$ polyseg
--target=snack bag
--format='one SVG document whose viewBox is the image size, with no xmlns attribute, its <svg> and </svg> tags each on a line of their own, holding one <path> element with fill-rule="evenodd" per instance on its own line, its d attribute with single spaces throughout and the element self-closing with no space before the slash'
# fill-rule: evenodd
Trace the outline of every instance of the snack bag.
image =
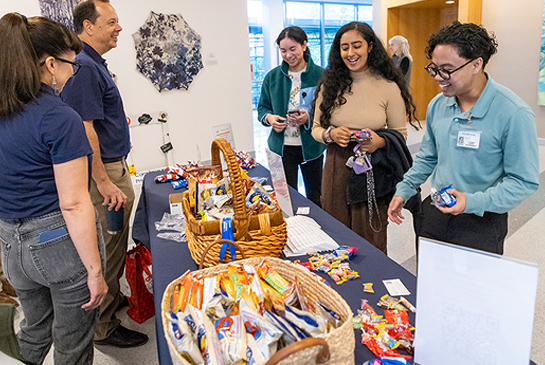
<svg viewBox="0 0 545 365">
<path fill-rule="evenodd" d="M 180 311 L 185 312 L 191 291 L 192 283 L 191 276 L 192 276 L 190 271 L 187 271 L 182 278 L 182 283 L 177 297 L 177 301 L 174 305 L 173 311 L 176 312 Z"/>
<path fill-rule="evenodd" d="M 246 338 L 240 314 L 235 316 L 223 317 L 215 321 L 215 330 L 217 334 L 219 342 L 224 365 L 233 365 L 244 364 L 246 357 Z"/>
<path fill-rule="evenodd" d="M 223 365 L 220 348 L 216 333 L 213 326 L 207 316 L 201 311 L 190 306 L 188 306 L 189 313 L 195 321 L 197 337 L 197 344 L 207 365 Z"/>
<path fill-rule="evenodd" d="M 285 294 L 290 292 L 294 290 L 294 287 L 288 282 L 270 266 L 266 260 L 263 261 L 257 268 L 258 275 L 264 280 L 273 288 L 279 293 L 283 296 Z"/>
<path fill-rule="evenodd" d="M 310 313 L 305 311 L 300 310 L 292 306 L 286 305 L 285 308 L 285 318 L 298 327 L 307 332 L 313 337 L 316 337 L 320 335 L 326 334 L 327 329 L 326 324 L 324 317 L 318 316 L 314 316 Z"/>
<path fill-rule="evenodd" d="M 193 276 L 192 279 L 191 296 L 189 302 L 192 306 L 200 310 L 202 309 L 203 296 L 204 278 L 201 274 L 197 276 Z"/>
<path fill-rule="evenodd" d="M 286 344 L 288 345 L 298 341 L 306 338 L 311 337 L 308 333 L 305 334 L 301 329 L 297 328 L 292 324 L 283 318 L 277 315 L 271 311 L 267 311 L 264 313 L 264 317 L 268 320 L 278 329 L 283 332 L 283 338 Z"/>
<path fill-rule="evenodd" d="M 282 336 L 283 332 L 272 324 L 272 323 L 249 307 L 245 306 L 241 306 L 240 311 L 248 338 L 252 338 L 256 343 L 260 353 L 261 353 L 265 360 L 267 360 L 277 351 L 278 341 Z M 250 341 L 247 342 L 251 345 Z"/>
<path fill-rule="evenodd" d="M 248 335 L 246 338 L 247 342 L 246 357 L 246 365 L 260 365 L 264 364 L 267 360 L 260 351 L 256 341 L 253 336 Z"/>
<path fill-rule="evenodd" d="M 194 340 L 191 330 L 185 321 L 179 319 L 176 313 L 170 312 L 167 314 L 169 321 L 169 333 L 179 353 L 184 359 L 192 364 L 199 365 L 204 365 L 205 363 L 203 358 Z"/>
<path fill-rule="evenodd" d="M 333 327 L 331 328 L 338 328 L 341 323 L 342 319 L 341 319 L 340 315 L 330 308 L 324 303 L 318 300 L 317 303 L 316 310 L 317 308 L 317 315 L 321 315 L 325 318 L 327 323 Z"/>
</svg>

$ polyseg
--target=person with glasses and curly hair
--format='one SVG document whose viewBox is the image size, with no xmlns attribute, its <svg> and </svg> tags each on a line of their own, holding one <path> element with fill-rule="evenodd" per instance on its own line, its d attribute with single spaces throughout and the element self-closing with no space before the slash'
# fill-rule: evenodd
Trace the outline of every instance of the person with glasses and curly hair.
<svg viewBox="0 0 545 365">
<path fill-rule="evenodd" d="M 491 57 L 497 50 L 497 43 L 494 35 L 479 25 L 456 23 L 441 29 L 430 37 L 426 53 L 431 62 L 425 67 L 430 76 L 434 78 L 442 91 L 429 103 L 426 117 L 427 129 L 413 166 L 397 186 L 395 195 L 390 204 L 388 214 L 393 222 L 400 224 L 404 218 L 402 212 L 403 204 L 417 192 L 417 188 L 431 176 L 431 186 L 438 191 L 452 184 L 452 188 L 445 191 L 456 199 L 453 206 L 432 205 L 431 196 L 424 199 L 422 213 L 414 216 L 414 228 L 417 235 L 503 255 L 504 240 L 507 233 L 507 213 L 538 189 L 539 181 L 538 148 L 535 116 L 530 107 L 509 89 L 495 82 L 484 69 Z"/>
<path fill-rule="evenodd" d="M 312 134 L 315 139 L 327 145 L 326 160 L 323 173 L 322 188 L 322 205 L 323 209 L 383 252 L 387 253 L 387 209 L 396 181 L 400 181 L 411 159 L 406 149 L 407 120 L 416 121 L 414 106 L 404 76 L 389 56 L 380 40 L 367 23 L 351 22 L 338 29 L 332 44 L 329 57 L 329 65 L 317 89 Z M 372 169 L 364 172 L 356 167 L 364 156 L 371 161 Z M 395 178 L 393 169 L 399 172 Z"/>
</svg>

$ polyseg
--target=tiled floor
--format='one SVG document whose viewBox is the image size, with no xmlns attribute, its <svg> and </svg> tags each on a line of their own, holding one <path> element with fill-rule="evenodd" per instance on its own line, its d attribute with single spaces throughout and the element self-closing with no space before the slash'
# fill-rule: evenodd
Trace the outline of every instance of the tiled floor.
<svg viewBox="0 0 545 365">
<path fill-rule="evenodd" d="M 541 187 L 535 194 L 510 213 L 509 224 L 510 228 L 505 247 L 505 256 L 536 262 L 543 268 L 545 264 L 545 246 L 541 237 L 545 237 L 545 180 L 545 146 L 540 146 L 540 157 Z M 150 341 L 144 346 L 133 349 L 118 349 L 106 347 L 96 347 L 94 364 L 107 365 L 119 364 L 134 365 L 138 364 L 153 365 L 158 363 L 156 354 L 154 318 L 150 319 L 142 325 L 138 325 L 128 318 L 124 310 L 118 313 L 124 325 L 146 333 L 150 336 Z M 390 224 L 388 229 L 389 239 L 389 256 L 413 273 L 416 272 L 414 236 L 410 214 L 407 214 L 406 221 L 401 225 Z M 541 272 L 539 279 L 534 325 L 533 342 L 531 357 L 537 364 L 545 364 L 545 351 L 539 344 L 545 343 L 545 273 Z M 255 131 L 262 136 L 261 142 L 256 144 L 256 154 L 259 161 L 267 160 L 263 152 L 269 130 L 258 125 Z M 409 128 L 408 144 L 412 147 L 411 151 L 417 151 L 423 132 L 416 132 Z M 53 364 L 51 353 L 44 364 Z M 16 322 L 21 319 L 22 315 L 19 308 Z M 0 357 L 0 364 L 11 363 Z M 429 186 L 423 186 L 424 192 L 429 191 Z M 516 313 L 506 313 L 506 315 L 516 315 Z"/>
</svg>

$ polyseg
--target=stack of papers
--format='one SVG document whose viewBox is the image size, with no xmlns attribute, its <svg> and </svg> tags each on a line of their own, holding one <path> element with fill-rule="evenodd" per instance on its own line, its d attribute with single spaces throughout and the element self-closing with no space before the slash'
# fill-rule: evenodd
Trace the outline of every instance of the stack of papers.
<svg viewBox="0 0 545 365">
<path fill-rule="evenodd" d="M 310 252 L 329 251 L 337 249 L 339 246 L 332 238 L 323 231 L 318 223 L 311 218 L 305 216 L 297 215 L 292 217 L 286 218 L 288 238 L 287 243 L 284 249 L 284 253 L 287 257 L 304 255 Z"/>
</svg>

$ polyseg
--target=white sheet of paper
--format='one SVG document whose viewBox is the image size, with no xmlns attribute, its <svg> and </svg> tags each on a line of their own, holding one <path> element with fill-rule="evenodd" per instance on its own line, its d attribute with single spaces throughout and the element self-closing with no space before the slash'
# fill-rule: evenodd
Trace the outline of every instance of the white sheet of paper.
<svg viewBox="0 0 545 365">
<path fill-rule="evenodd" d="M 538 268 L 536 264 L 521 261 L 463 247 L 420 238 L 419 249 L 417 288 L 417 303 L 415 349 L 415 362 L 422 365 L 435 364 L 529 364 L 534 313 L 538 276 Z"/>
<path fill-rule="evenodd" d="M 310 212 L 310 207 L 298 207 L 296 214 L 299 215 L 308 215 Z"/>
<path fill-rule="evenodd" d="M 318 223 L 309 217 L 301 215 L 297 215 L 292 217 L 286 218 L 288 238 L 284 250 L 284 254 L 289 257 L 303 255 L 309 252 L 324 251 L 332 251 L 339 247 L 339 246 L 328 234 L 323 231 Z"/>
<path fill-rule="evenodd" d="M 410 293 L 400 279 L 391 279 L 387 280 L 383 280 L 383 282 L 390 296 L 395 296 L 410 295 Z"/>
</svg>

